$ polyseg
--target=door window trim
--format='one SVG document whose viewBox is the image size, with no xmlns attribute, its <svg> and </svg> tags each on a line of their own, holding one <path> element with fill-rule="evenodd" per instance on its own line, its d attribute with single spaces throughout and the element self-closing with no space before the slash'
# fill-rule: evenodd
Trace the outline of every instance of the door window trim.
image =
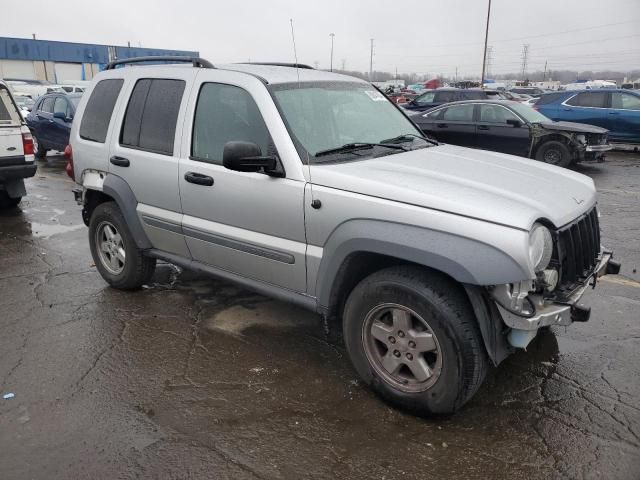
<svg viewBox="0 0 640 480">
<path fill-rule="evenodd" d="M 560 105 L 570 108 L 577 108 L 600 109 L 611 109 L 611 92 L 599 92 L 601 93 L 605 93 L 607 96 L 606 106 L 602 107 L 584 106 L 567 104 L 568 101 L 587 91 L 595 91 L 592 89 L 590 90 L 585 90 L 585 92 L 578 92 L 563 101 Z M 597 89 L 594 90 L 597 92 Z"/>
<path fill-rule="evenodd" d="M 514 116 L 524 125 L 528 125 L 528 122 L 527 122 L 515 112 L 511 110 L 503 105 L 498 104 L 494 103 L 476 103 L 477 107 L 477 118 L 476 123 L 487 123 L 493 125 L 501 125 L 508 126 L 509 124 L 505 122 L 493 122 L 485 121 L 481 120 L 480 112 L 482 105 L 489 105 L 495 107 L 499 107 L 504 109 Z"/>
</svg>

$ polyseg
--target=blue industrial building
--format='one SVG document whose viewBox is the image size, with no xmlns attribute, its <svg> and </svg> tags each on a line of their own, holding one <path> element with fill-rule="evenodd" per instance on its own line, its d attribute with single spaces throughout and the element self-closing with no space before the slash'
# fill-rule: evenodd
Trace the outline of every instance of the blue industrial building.
<svg viewBox="0 0 640 480">
<path fill-rule="evenodd" d="M 123 46 L 115 46 L 14 38 L 0 37 L 0 78 L 20 80 L 39 80 L 57 83 L 89 80 L 104 67 L 106 63 L 113 60 L 143 56 L 174 55 L 182 55 L 199 56 L 199 52 Z"/>
</svg>

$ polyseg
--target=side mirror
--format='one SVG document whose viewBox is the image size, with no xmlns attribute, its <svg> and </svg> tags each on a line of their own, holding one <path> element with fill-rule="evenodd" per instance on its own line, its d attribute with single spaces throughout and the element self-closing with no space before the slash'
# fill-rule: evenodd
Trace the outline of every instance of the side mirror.
<svg viewBox="0 0 640 480">
<path fill-rule="evenodd" d="M 263 156 L 260 148 L 256 143 L 241 141 L 231 141 L 224 144 L 223 153 L 223 166 L 231 170 L 243 172 L 261 172 L 273 176 L 284 176 L 278 167 L 278 162 L 276 157 L 270 156 Z"/>
<path fill-rule="evenodd" d="M 53 118 L 61 119 L 62 120 L 66 120 L 66 117 L 67 119 L 66 113 L 62 112 L 54 112 L 53 114 Z"/>
<path fill-rule="evenodd" d="M 507 119 L 506 123 L 511 126 L 515 128 L 518 128 L 522 126 L 522 124 L 519 120 L 515 119 Z"/>
</svg>

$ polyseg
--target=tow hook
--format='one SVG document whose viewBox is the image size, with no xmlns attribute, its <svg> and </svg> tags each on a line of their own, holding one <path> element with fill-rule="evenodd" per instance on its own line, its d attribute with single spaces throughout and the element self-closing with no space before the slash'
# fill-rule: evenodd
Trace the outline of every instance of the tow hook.
<svg viewBox="0 0 640 480">
<path fill-rule="evenodd" d="M 612 259 L 611 258 L 608 262 L 606 269 L 606 274 L 612 274 L 614 275 L 619 273 L 621 267 L 621 263 Z"/>
<path fill-rule="evenodd" d="M 571 307 L 571 318 L 573 322 L 586 322 L 589 320 L 591 312 L 591 307 L 587 307 L 580 305 L 576 304 Z"/>
</svg>

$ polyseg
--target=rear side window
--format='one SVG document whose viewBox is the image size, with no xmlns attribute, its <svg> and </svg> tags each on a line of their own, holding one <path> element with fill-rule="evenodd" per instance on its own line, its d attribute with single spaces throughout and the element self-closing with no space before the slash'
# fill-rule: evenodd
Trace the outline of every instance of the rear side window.
<svg viewBox="0 0 640 480">
<path fill-rule="evenodd" d="M 437 102 L 445 103 L 454 101 L 456 94 L 456 92 L 450 91 L 446 91 L 444 92 L 437 92 L 435 97 Z"/>
<path fill-rule="evenodd" d="M 123 79 L 106 79 L 97 83 L 93 90 L 85 108 L 80 127 L 79 134 L 81 138 L 95 142 L 104 143 L 106 139 L 107 132 L 115 104 L 123 84 Z"/>
<path fill-rule="evenodd" d="M 612 108 L 618 109 L 633 110 L 640 110 L 640 96 L 635 96 L 631 94 L 627 93 L 619 92 L 613 92 L 612 95 Z"/>
<path fill-rule="evenodd" d="M 166 155 L 173 155 L 174 139 L 178 114 L 186 83 L 182 80 L 164 79 L 140 79 L 136 84 L 131 95 L 124 119 L 120 136 L 120 145 Z"/>
<path fill-rule="evenodd" d="M 602 108 L 607 108 L 607 102 L 608 92 L 585 92 L 577 95 L 566 102 L 568 105 L 585 107 Z"/>
<path fill-rule="evenodd" d="M 461 100 L 474 100 L 483 99 L 487 98 L 488 95 L 481 91 L 467 91 L 465 92 L 460 92 L 461 98 Z"/>
<path fill-rule="evenodd" d="M 449 107 L 445 109 L 440 119 L 448 121 L 452 121 L 471 122 L 473 119 L 474 104 L 467 104 L 465 105 L 456 105 Z"/>
</svg>

